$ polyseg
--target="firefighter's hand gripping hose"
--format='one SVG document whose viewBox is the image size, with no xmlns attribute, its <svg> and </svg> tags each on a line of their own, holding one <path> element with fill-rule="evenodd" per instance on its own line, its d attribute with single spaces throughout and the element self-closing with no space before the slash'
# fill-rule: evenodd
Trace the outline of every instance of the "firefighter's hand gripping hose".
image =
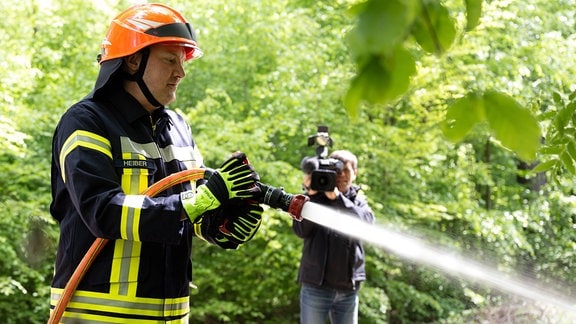
<svg viewBox="0 0 576 324">
<path fill-rule="evenodd" d="M 48 324 L 59 323 L 62 316 L 79 283 L 92 264 L 95 259 L 109 240 L 101 238 L 97 238 L 87 252 L 77 267 L 66 285 L 60 298 L 51 312 Z M 284 192 L 282 188 L 276 188 L 256 181 L 256 185 L 260 191 L 258 198 L 258 202 L 287 212 L 296 220 L 301 221 L 302 217 L 301 213 L 304 204 L 309 200 L 306 196 L 299 194 L 295 195 Z M 195 181 L 203 178 L 208 179 L 215 172 L 208 169 L 191 169 L 175 173 L 155 183 L 144 191 L 142 194 L 152 197 L 175 185 L 188 181 Z"/>
<path fill-rule="evenodd" d="M 262 221 L 263 208 L 256 200 L 246 200 L 239 204 L 233 204 L 224 209 L 227 217 L 219 227 L 219 231 L 224 235 L 226 239 L 230 241 L 237 246 L 251 240 L 256 233 Z"/>
<path fill-rule="evenodd" d="M 251 166 L 245 154 L 241 152 L 236 152 L 216 170 L 204 176 L 207 181 L 205 185 L 199 187 L 195 193 L 191 192 L 184 192 L 181 194 L 183 206 L 190 220 L 194 222 L 196 218 L 208 210 L 212 210 L 217 208 L 231 199 L 236 198 L 253 198 L 259 189 L 253 185 L 259 179 L 258 175 Z"/>
</svg>

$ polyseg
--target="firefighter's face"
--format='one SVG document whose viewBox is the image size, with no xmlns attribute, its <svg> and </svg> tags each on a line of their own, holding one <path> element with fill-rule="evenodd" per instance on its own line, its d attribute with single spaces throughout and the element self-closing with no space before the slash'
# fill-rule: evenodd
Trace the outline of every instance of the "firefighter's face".
<svg viewBox="0 0 576 324">
<path fill-rule="evenodd" d="M 184 47 L 176 45 L 172 45 L 159 44 L 150 47 L 150 54 L 143 78 L 145 83 L 156 100 L 163 105 L 167 105 L 173 102 L 176 98 L 176 94 L 179 83 L 186 75 L 183 66 L 185 59 L 185 52 Z"/>
</svg>

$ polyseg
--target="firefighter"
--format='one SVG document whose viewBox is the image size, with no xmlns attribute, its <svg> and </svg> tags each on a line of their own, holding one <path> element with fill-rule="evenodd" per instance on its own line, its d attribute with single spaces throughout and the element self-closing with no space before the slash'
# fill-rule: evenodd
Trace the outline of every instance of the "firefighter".
<svg viewBox="0 0 576 324">
<path fill-rule="evenodd" d="M 169 188 L 159 196 L 150 197 L 140 194 L 150 185 L 169 175 L 183 170 L 204 167 L 202 156 L 192 137 L 190 127 L 181 116 L 165 107 L 175 100 L 177 87 L 185 76 L 183 64 L 202 56 L 192 27 L 178 11 L 161 4 L 139 4 L 129 8 L 114 18 L 103 42 L 99 58 L 100 70 L 93 90 L 64 113 L 54 132 L 51 178 L 53 199 L 49 210 L 60 226 L 60 235 L 51 290 L 51 310 L 55 306 L 72 274 L 96 237 L 109 240 L 81 280 L 62 317 L 62 322 L 148 322 L 188 323 L 191 271 L 191 244 L 193 235 L 225 249 L 234 249 L 251 239 L 259 228 L 263 208 L 255 201 L 259 188 L 255 186 L 258 176 L 243 153 L 236 152 L 206 180 L 190 181 Z M 220 230 L 225 223 L 226 231 Z"/>
</svg>

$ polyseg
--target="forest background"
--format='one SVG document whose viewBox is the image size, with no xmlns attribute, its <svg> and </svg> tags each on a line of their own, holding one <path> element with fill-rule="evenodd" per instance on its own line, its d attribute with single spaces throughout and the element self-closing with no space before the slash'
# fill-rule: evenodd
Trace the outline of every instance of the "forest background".
<svg viewBox="0 0 576 324">
<path fill-rule="evenodd" d="M 317 125 L 329 126 L 335 149 L 350 149 L 359 156 L 359 180 L 381 226 L 385 225 L 489 266 L 506 276 L 520 276 L 568 298 L 576 295 L 576 203 L 574 180 L 576 152 L 573 93 L 576 64 L 575 4 L 574 0 L 446 0 L 372 0 L 358 6 L 361 1 L 246 0 L 174 1 L 164 2 L 181 10 L 195 28 L 204 57 L 186 66 L 187 76 L 180 87 L 177 101 L 170 106 L 187 117 L 208 166 L 215 167 L 235 149 L 245 151 L 264 181 L 292 193 L 300 193 L 300 159 L 315 154 L 306 137 L 315 134 Z M 49 289 L 59 228 L 49 215 L 51 136 L 60 114 L 90 91 L 98 71 L 96 56 L 110 20 L 132 1 L 78 1 L 5 0 L 0 3 L 0 42 L 0 170 L 0 314 L 6 323 L 45 323 L 49 310 Z M 251 242 L 237 251 L 224 251 L 196 240 L 193 255 L 194 275 L 191 318 L 202 323 L 248 322 L 297 323 L 299 286 L 295 282 L 302 243 L 291 231 L 291 218 L 284 212 L 267 208 L 261 230 Z M 408 260 L 366 243 L 368 280 L 361 290 L 360 323 L 460 322 L 503 319 L 548 322 L 565 321 L 570 315 L 538 300 L 528 300 L 489 285 Z"/>
</svg>

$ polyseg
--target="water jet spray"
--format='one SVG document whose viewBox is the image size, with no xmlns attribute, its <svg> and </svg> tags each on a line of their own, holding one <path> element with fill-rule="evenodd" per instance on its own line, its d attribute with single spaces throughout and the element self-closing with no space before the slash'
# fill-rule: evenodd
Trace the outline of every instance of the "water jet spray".
<svg viewBox="0 0 576 324">
<path fill-rule="evenodd" d="M 368 224 L 353 216 L 339 210 L 335 210 L 328 207 L 310 202 L 306 202 L 302 207 L 301 216 L 304 219 L 332 229 L 350 237 L 357 239 L 381 248 L 404 259 L 433 267 L 447 274 L 458 275 L 514 295 L 557 307 L 564 311 L 572 313 L 573 319 L 576 320 L 576 301 L 551 290 L 538 286 L 530 278 L 514 277 L 458 255 L 451 251 L 442 250 L 427 243 L 415 237 L 378 225 Z"/>
</svg>

